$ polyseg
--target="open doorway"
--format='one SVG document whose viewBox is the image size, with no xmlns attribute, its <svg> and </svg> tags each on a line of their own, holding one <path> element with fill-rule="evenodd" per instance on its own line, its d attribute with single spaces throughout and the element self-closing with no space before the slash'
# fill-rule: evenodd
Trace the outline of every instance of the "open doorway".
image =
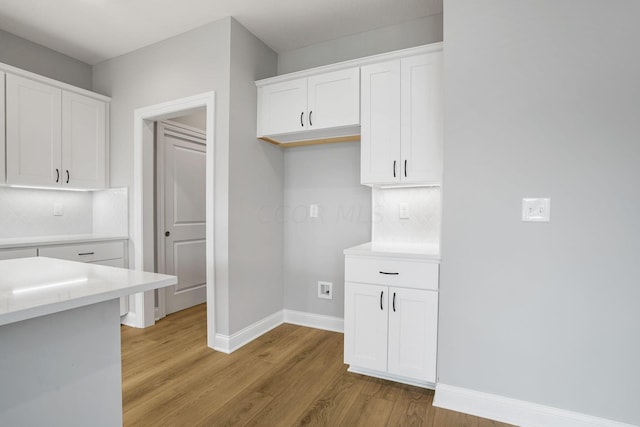
<svg viewBox="0 0 640 427">
<path fill-rule="evenodd" d="M 157 271 L 155 244 L 156 239 L 155 212 L 155 167 L 154 144 L 155 123 L 161 121 L 181 116 L 190 115 L 204 108 L 206 125 L 205 143 L 206 147 L 205 162 L 205 241 L 207 324 L 208 346 L 213 347 L 215 332 L 214 235 L 214 143 L 215 92 L 210 92 L 202 94 L 141 108 L 134 110 L 134 181 L 133 192 L 131 245 L 133 265 L 138 270 Z M 128 324 L 139 327 L 146 327 L 154 324 L 156 315 L 154 291 L 134 295 Z"/>
</svg>

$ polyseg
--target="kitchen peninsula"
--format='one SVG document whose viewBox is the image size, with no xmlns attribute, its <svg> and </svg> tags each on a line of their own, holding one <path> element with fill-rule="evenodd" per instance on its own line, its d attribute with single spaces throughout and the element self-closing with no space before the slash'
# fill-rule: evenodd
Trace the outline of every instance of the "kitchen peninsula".
<svg viewBox="0 0 640 427">
<path fill-rule="evenodd" d="M 63 425 L 67 426 L 98 425 L 110 426 L 122 424 L 122 406 L 119 298 L 134 293 L 147 291 L 176 284 L 177 277 L 98 265 L 41 257 L 33 257 L 0 261 L 0 376 L 2 383 L 0 390 L 0 420 L 7 425 Z"/>
</svg>

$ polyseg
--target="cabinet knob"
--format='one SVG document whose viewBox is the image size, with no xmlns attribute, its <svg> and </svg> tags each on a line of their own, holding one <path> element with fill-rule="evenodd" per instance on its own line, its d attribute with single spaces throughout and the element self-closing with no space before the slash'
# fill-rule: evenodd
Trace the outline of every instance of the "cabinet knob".
<svg viewBox="0 0 640 427">
<path fill-rule="evenodd" d="M 312 121 L 312 109 L 309 113 L 309 125 L 312 126 L 313 126 Z"/>
<path fill-rule="evenodd" d="M 398 161 L 394 160 L 393 165 L 393 177 L 396 178 L 396 166 L 397 162 Z"/>
<path fill-rule="evenodd" d="M 383 295 L 384 291 L 381 291 L 380 298 L 380 308 L 382 312 L 383 309 Z"/>
<path fill-rule="evenodd" d="M 407 175 L 407 161 L 405 158 L 404 165 L 404 176 L 406 179 Z"/>
<path fill-rule="evenodd" d="M 164 235 L 166 236 L 164 237 L 169 237 L 170 235 L 170 231 L 165 231 Z"/>
<path fill-rule="evenodd" d="M 66 178 L 66 183 L 68 184 L 70 179 L 70 175 L 69 170 L 66 170 L 67 180 Z"/>
<path fill-rule="evenodd" d="M 394 291 L 393 295 L 392 306 L 394 313 L 396 310 L 395 302 L 396 300 L 396 294 Z"/>
<path fill-rule="evenodd" d="M 60 175 L 59 170 L 58 168 L 54 169 L 56 170 L 56 181 L 54 182 L 58 183 L 59 181 Z"/>
<path fill-rule="evenodd" d="M 304 112 L 301 112 L 300 120 L 301 126 L 301 127 L 305 127 L 304 126 L 303 120 Z"/>
</svg>

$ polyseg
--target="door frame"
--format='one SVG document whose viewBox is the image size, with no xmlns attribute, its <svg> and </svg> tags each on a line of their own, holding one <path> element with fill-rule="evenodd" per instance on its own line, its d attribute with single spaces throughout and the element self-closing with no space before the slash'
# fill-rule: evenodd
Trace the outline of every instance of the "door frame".
<svg viewBox="0 0 640 427">
<path fill-rule="evenodd" d="M 206 108 L 206 211 L 207 315 L 207 345 L 213 348 L 215 332 L 214 215 L 214 188 L 215 116 L 215 92 L 213 91 L 140 108 L 134 110 L 132 230 L 131 234 L 133 267 L 137 270 L 155 270 L 155 232 L 154 215 L 155 211 L 153 166 L 154 160 L 154 122 L 163 120 L 180 115 L 188 114 L 202 107 Z M 126 324 L 142 328 L 155 324 L 154 291 L 148 291 L 133 295 L 133 313 L 129 313 L 124 319 Z"/>
<path fill-rule="evenodd" d="M 159 126 L 169 127 L 170 132 L 180 134 L 180 137 L 193 143 L 205 146 L 205 157 L 206 155 L 206 132 L 196 128 L 169 120 L 155 121 L 155 163 L 156 167 L 155 171 L 156 195 L 155 203 L 156 209 L 156 268 L 158 273 L 166 274 L 166 266 L 165 253 L 166 247 L 164 237 L 164 231 L 166 230 L 164 205 L 166 192 L 165 179 L 164 145 L 161 147 L 159 143 L 161 137 L 165 137 L 158 132 Z M 157 290 L 158 299 L 155 309 L 155 319 L 159 319 L 166 316 L 166 304 L 167 292 L 171 290 L 173 286 Z"/>
</svg>

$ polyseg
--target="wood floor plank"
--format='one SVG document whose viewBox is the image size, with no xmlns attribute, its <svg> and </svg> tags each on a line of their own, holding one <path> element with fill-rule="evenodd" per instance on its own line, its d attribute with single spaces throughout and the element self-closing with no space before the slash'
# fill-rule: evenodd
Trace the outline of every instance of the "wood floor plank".
<svg viewBox="0 0 640 427">
<path fill-rule="evenodd" d="M 347 367 L 343 363 L 343 334 L 285 324 L 276 328 L 229 355 L 209 349 L 206 344 L 206 305 L 200 305 L 169 316 L 147 329 L 122 328 L 123 421 L 125 426 L 271 426 L 352 426 L 503 427 L 508 425 L 432 407 L 433 391 L 347 372 Z"/>
</svg>

